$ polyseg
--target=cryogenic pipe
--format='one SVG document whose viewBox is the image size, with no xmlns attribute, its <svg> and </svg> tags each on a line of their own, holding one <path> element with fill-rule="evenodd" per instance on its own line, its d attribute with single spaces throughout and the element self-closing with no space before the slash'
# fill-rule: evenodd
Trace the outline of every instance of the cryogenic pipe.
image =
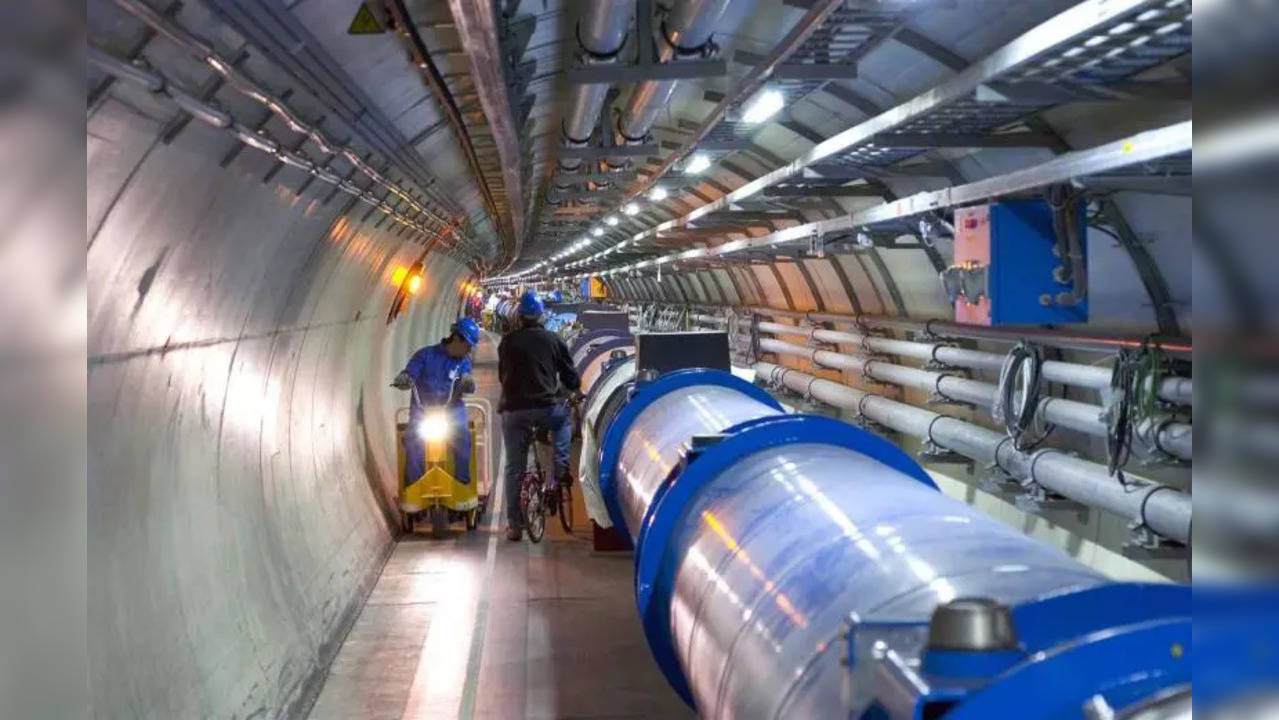
<svg viewBox="0 0 1279 720">
<path fill-rule="evenodd" d="M 1189 591 L 1183 586 L 1114 584 L 1059 552 L 941 493 L 914 460 L 883 438 L 830 418 L 784 414 L 763 390 L 718 370 L 686 370 L 636 385 L 621 408 L 606 420 L 599 457 L 599 485 L 611 518 L 636 545 L 636 599 L 644 630 L 658 664 L 680 694 L 708 718 L 856 717 L 877 706 L 877 717 L 966 717 L 1011 717 L 997 702 L 1034 697 L 1033 710 L 1044 717 L 1064 715 L 1097 693 L 1119 706 L 1189 680 L 1189 664 L 1171 659 L 1166 642 L 1189 642 Z M 975 613 L 1005 613 L 995 638 L 962 632 Z M 621 365 L 601 375 L 599 386 L 616 377 Z M 1040 685 L 1043 674 L 1072 680 Z M 1111 654 L 1107 663 L 1088 662 L 1098 652 Z"/>
<path fill-rule="evenodd" d="M 591 62 L 614 62 L 626 42 L 626 31 L 635 10 L 635 0 L 597 0 L 588 4 L 577 26 L 577 35 L 580 52 Z M 571 86 L 569 102 L 562 124 L 565 145 L 570 147 L 587 143 L 599 116 L 610 85 L 605 83 L 579 83 Z M 580 166 L 581 160 L 560 160 L 560 166 L 568 171 Z"/>
<path fill-rule="evenodd" d="M 762 338 L 759 342 L 760 350 L 802 357 L 824 367 L 851 371 L 863 376 L 899 385 L 933 391 L 948 399 L 961 401 L 988 408 L 995 404 L 998 392 L 996 385 L 953 375 L 893 364 Z M 1110 431 L 1100 406 L 1061 398 L 1044 397 L 1039 400 L 1037 410 L 1042 420 L 1097 437 L 1107 437 Z M 1192 427 L 1187 423 L 1168 422 L 1159 424 L 1151 438 L 1158 449 L 1188 461 L 1192 455 Z"/>
<path fill-rule="evenodd" d="M 813 327 L 761 321 L 758 325 L 760 331 L 780 335 L 792 335 L 827 343 L 855 345 L 876 352 L 925 361 L 937 361 L 951 366 L 998 372 L 1001 368 L 1005 357 L 997 353 L 960 348 L 941 343 L 916 342 Z M 1112 371 L 1106 367 L 1051 360 L 1045 360 L 1040 367 L 1045 380 L 1095 390 L 1109 390 Z M 1159 399 L 1177 404 L 1191 405 L 1193 397 L 1192 380 L 1182 377 L 1167 377 L 1160 380 Z M 693 314 L 694 320 L 722 325 L 727 322 L 724 318 L 711 315 Z M 850 316 L 836 322 L 854 322 Z M 817 314 L 806 315 L 815 320 L 822 320 Z"/>
<path fill-rule="evenodd" d="M 794 311 L 758 306 L 750 306 L 743 309 L 765 315 L 823 322 L 854 324 L 862 327 L 989 340 L 1013 343 L 1026 340 L 1049 346 L 1097 352 L 1111 352 L 1123 349 L 1139 349 L 1146 343 L 1147 339 L 1071 332 L 1037 327 L 1021 327 L 1009 328 L 977 325 L 934 319 L 921 320 L 887 316 Z M 1171 354 L 1189 357 L 1192 353 L 1192 346 L 1188 340 L 1156 340 L 1158 347 Z"/>
<path fill-rule="evenodd" d="M 670 62 L 678 51 L 692 52 L 706 45 L 710 38 L 717 22 L 729 5 L 729 0 L 681 0 L 676 3 L 660 26 L 657 60 L 662 63 Z M 627 141 L 640 142 L 646 136 L 661 112 L 668 104 L 677 82 L 673 80 L 647 80 L 636 85 L 623 111 L 619 124 L 619 132 Z M 651 42 L 652 38 L 639 38 L 640 42 Z"/>
<path fill-rule="evenodd" d="M 1064 497 L 1141 523 L 1160 536 L 1188 544 L 1191 534 L 1191 500 L 1189 495 L 1177 489 L 1128 475 L 1124 483 L 1110 476 L 1104 466 L 1049 448 L 1026 452 L 1016 450 L 1006 435 L 980 426 L 770 363 L 760 362 L 753 366 L 761 377 L 837 407 L 853 410 L 878 423 L 903 433 L 924 439 L 983 463 L 993 464 L 1015 478 L 1035 483 Z"/>
</svg>

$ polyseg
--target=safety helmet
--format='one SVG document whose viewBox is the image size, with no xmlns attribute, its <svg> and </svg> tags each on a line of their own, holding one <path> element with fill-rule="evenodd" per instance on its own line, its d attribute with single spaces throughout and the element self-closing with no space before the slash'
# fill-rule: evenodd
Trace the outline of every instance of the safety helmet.
<svg viewBox="0 0 1279 720">
<path fill-rule="evenodd" d="M 544 312 L 544 307 L 543 303 L 534 290 L 528 290 L 523 293 L 520 299 L 518 307 L 519 316 L 539 318 Z"/>
<path fill-rule="evenodd" d="M 467 317 L 462 317 L 452 326 L 452 331 L 472 346 L 478 345 L 481 335 L 479 326 L 474 319 Z"/>
</svg>

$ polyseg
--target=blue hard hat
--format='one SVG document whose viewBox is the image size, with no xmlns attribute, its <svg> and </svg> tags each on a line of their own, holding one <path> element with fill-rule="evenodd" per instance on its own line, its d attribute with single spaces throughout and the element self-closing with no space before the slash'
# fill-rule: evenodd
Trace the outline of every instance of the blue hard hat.
<svg viewBox="0 0 1279 720">
<path fill-rule="evenodd" d="M 527 290 L 521 297 L 519 302 L 518 311 L 519 315 L 529 317 L 538 317 L 542 315 L 544 311 L 544 307 L 543 303 L 534 290 Z"/>
<path fill-rule="evenodd" d="M 481 335 L 479 326 L 474 319 L 467 317 L 462 317 L 453 326 L 453 332 L 457 334 L 472 346 L 478 345 Z"/>
</svg>

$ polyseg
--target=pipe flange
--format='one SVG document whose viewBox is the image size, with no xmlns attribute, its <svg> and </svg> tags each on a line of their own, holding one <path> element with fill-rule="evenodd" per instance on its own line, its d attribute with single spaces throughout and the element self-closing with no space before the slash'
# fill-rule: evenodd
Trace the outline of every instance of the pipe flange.
<svg viewBox="0 0 1279 720">
<path fill-rule="evenodd" d="M 935 446 L 941 447 L 940 446 L 932 435 L 934 426 L 936 422 L 946 417 L 938 413 L 929 423 L 926 430 L 926 436 L 927 442 Z"/>
<path fill-rule="evenodd" d="M 1176 491 L 1176 489 L 1166 485 L 1157 484 L 1150 487 L 1143 497 L 1139 506 L 1139 510 L 1137 519 L 1133 521 L 1134 525 L 1130 526 L 1130 529 L 1135 530 L 1142 528 L 1150 529 L 1146 519 L 1147 508 L 1150 498 L 1161 490 Z M 1156 533 L 1156 537 L 1161 537 Z M 1153 528 L 1150 532 L 1154 533 Z"/>
<path fill-rule="evenodd" d="M 814 377 L 808 381 L 802 398 L 807 402 L 811 402 L 815 400 L 812 389 L 814 383 L 818 381 L 820 378 Z"/>
<path fill-rule="evenodd" d="M 1008 469 L 1004 467 L 1000 461 L 1000 452 L 1006 443 L 1012 442 L 1012 438 L 1005 436 L 996 446 L 993 456 L 993 468 L 1008 478 L 1016 478 Z"/>
<path fill-rule="evenodd" d="M 672 49 L 677 57 L 682 58 L 701 57 L 705 59 L 713 57 L 718 51 L 718 46 L 713 39 L 713 35 L 700 45 L 693 47 L 682 46 L 672 40 L 666 21 L 663 19 L 660 24 L 660 30 L 663 41 Z"/>
<path fill-rule="evenodd" d="M 1056 448 L 1041 448 L 1033 452 L 1030 457 L 1028 472 L 1027 483 L 1029 484 L 1040 485 L 1035 475 L 1036 467 L 1039 460 L 1046 455 L 1051 454 L 1057 454 L 1067 456 L 1072 456 L 1070 453 Z M 1014 443 L 1014 449 L 1016 448 Z"/>
<path fill-rule="evenodd" d="M 604 53 L 600 53 L 593 51 L 587 47 L 581 36 L 581 21 L 579 20 L 575 26 L 575 38 L 577 42 L 578 51 L 587 58 L 597 63 L 614 61 L 624 48 L 626 43 L 626 39 L 624 36 L 622 43 L 613 51 Z"/>
<path fill-rule="evenodd" d="M 864 338 L 871 334 L 869 329 L 863 321 L 864 314 L 858 310 L 854 315 L 852 324 Z"/>
</svg>

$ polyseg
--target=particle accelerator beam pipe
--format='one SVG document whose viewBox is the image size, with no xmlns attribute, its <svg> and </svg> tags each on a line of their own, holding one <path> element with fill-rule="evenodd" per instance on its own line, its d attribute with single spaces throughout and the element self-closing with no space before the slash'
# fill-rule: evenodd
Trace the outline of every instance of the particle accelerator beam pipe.
<svg viewBox="0 0 1279 720">
<path fill-rule="evenodd" d="M 940 717 L 939 708 L 968 717 L 1012 717 L 996 706 L 1015 687 L 1023 707 L 1030 696 L 1040 717 L 1064 716 L 1099 692 L 1117 706 L 1150 696 L 1189 677 L 1188 663 L 1172 662 L 1166 647 L 1145 646 L 1174 637 L 1189 642 L 1189 594 L 1184 586 L 1115 584 L 1059 552 L 940 492 L 915 461 L 885 439 L 831 418 L 786 414 L 764 390 L 720 370 L 685 370 L 628 386 L 620 380 L 635 376 L 633 359 L 602 372 L 588 395 L 587 423 L 602 430 L 598 464 L 599 488 L 613 524 L 635 544 L 637 605 L 653 655 L 673 686 L 706 718 L 870 717 Z M 1020 636 L 997 647 L 969 645 L 944 616 L 965 617 L 975 608 L 1005 609 Z M 1033 679 L 1046 672 L 1072 681 L 1039 688 Z M 1112 664 L 1089 662 L 1082 656 L 1111 651 Z"/>
</svg>

